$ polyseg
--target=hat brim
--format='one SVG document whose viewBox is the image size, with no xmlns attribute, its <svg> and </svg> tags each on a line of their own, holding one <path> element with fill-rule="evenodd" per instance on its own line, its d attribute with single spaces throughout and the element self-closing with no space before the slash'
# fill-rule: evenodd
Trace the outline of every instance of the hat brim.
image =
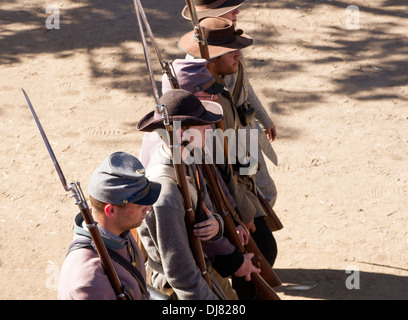
<svg viewBox="0 0 408 320">
<path fill-rule="evenodd" d="M 245 34 L 240 35 L 236 35 L 235 39 L 233 42 L 217 45 L 207 45 L 210 57 L 211 58 L 215 58 L 234 51 L 238 50 L 243 49 L 249 46 L 253 43 L 253 39 Z M 184 51 L 186 53 L 191 55 L 196 58 L 201 58 L 200 48 L 198 42 L 195 40 L 194 31 L 191 31 L 181 37 L 177 44 L 180 50 Z"/>
<path fill-rule="evenodd" d="M 151 182 L 150 180 L 150 190 L 148 194 L 144 197 L 134 202 L 133 203 L 141 205 L 153 205 L 157 200 L 160 194 L 161 190 L 161 184 L 155 182 Z"/>
<path fill-rule="evenodd" d="M 227 0 L 227 1 L 217 8 L 213 9 L 205 10 L 201 11 L 197 11 L 197 16 L 199 20 L 206 17 L 217 17 L 227 13 L 241 6 L 244 2 L 244 0 Z M 186 19 L 191 20 L 191 16 L 189 10 L 187 6 L 185 6 L 182 11 L 182 16 Z"/>
<path fill-rule="evenodd" d="M 219 122 L 223 119 L 223 113 L 221 105 L 215 102 L 211 101 L 203 100 L 201 102 L 205 108 L 205 112 L 198 118 L 193 116 L 183 115 L 170 116 L 170 122 L 180 121 L 182 126 L 196 126 L 212 124 Z M 136 128 L 140 131 L 151 132 L 157 129 L 164 129 L 164 124 L 162 119 L 155 119 L 155 115 L 156 111 L 152 111 L 142 118 L 137 124 Z"/>
</svg>

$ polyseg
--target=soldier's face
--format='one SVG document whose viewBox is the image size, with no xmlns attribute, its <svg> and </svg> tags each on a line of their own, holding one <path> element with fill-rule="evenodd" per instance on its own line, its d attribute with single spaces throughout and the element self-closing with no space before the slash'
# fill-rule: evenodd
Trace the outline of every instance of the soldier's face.
<svg viewBox="0 0 408 320">
<path fill-rule="evenodd" d="M 183 138 L 182 136 L 183 141 L 188 141 L 189 143 L 189 147 L 192 148 L 197 148 L 202 149 L 205 145 L 205 134 L 206 130 L 210 130 L 212 126 L 208 125 L 202 125 L 200 126 L 190 126 L 185 130 L 183 132 Z"/>
<path fill-rule="evenodd" d="M 219 17 L 227 19 L 232 21 L 234 25 L 234 27 L 236 27 L 237 19 L 237 17 L 240 12 L 241 11 L 237 8 L 227 13 L 220 16 Z"/>
<path fill-rule="evenodd" d="M 239 50 L 234 51 L 221 56 L 213 59 L 213 61 L 209 66 L 215 74 L 222 76 L 226 75 L 230 75 L 236 73 L 238 69 L 238 67 L 239 61 L 242 55 L 241 54 Z"/>
<path fill-rule="evenodd" d="M 128 203 L 127 205 L 121 206 L 117 208 L 118 212 L 117 217 L 117 224 L 124 230 L 128 230 L 139 227 L 148 214 L 152 210 L 152 206 L 143 205 L 132 203 Z"/>
</svg>

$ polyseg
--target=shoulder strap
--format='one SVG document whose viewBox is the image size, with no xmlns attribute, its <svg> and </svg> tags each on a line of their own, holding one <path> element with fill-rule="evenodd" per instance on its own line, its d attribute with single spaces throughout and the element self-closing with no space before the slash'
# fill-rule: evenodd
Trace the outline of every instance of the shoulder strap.
<svg viewBox="0 0 408 320">
<path fill-rule="evenodd" d="M 136 280 L 143 294 L 148 297 L 149 295 L 146 283 L 142 275 L 139 270 L 123 257 L 119 254 L 111 249 L 107 248 L 110 257 L 129 271 Z M 75 250 L 83 248 L 95 250 L 93 243 L 90 239 L 75 239 L 71 244 L 68 250 L 67 255 L 71 252 Z"/>
<path fill-rule="evenodd" d="M 239 60 L 238 73 L 237 78 L 233 92 L 233 100 L 234 106 L 237 106 L 242 91 L 243 83 L 243 66 L 241 60 Z"/>
</svg>

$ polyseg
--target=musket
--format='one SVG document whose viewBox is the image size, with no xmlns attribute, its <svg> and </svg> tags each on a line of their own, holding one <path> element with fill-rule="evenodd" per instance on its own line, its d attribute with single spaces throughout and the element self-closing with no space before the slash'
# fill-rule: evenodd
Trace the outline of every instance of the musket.
<svg viewBox="0 0 408 320">
<path fill-rule="evenodd" d="M 206 38 L 204 37 L 204 33 L 202 28 L 200 25 L 196 10 L 195 5 L 193 0 L 186 0 L 186 4 L 189 10 L 190 15 L 194 31 L 194 37 L 197 42 L 199 46 L 200 52 L 201 57 L 205 60 L 210 61 L 210 56 L 209 52 Z"/>
<path fill-rule="evenodd" d="M 158 55 L 162 68 L 169 68 L 169 64 L 163 61 L 159 52 L 157 44 L 155 42 L 142 6 L 140 0 L 134 0 L 135 9 L 137 18 L 147 67 L 149 74 L 155 100 L 156 104 L 156 109 L 162 116 L 164 126 L 167 132 L 167 137 L 169 141 L 169 146 L 171 150 L 173 159 L 173 163 L 178 184 L 183 197 L 186 215 L 185 216 L 188 236 L 191 250 L 197 265 L 200 270 L 202 276 L 210 288 L 212 288 L 211 278 L 207 270 L 203 252 L 201 242 L 193 233 L 194 225 L 196 223 L 195 216 L 187 184 L 186 176 L 181 159 L 176 158 L 181 156 L 180 143 L 174 144 L 173 134 L 174 128 L 170 118 L 168 114 L 166 105 L 160 104 L 158 91 L 149 54 L 145 35 L 143 30 L 142 19 L 151 39 L 156 52 Z"/>
<path fill-rule="evenodd" d="M 23 88 L 22 90 L 24 95 L 47 149 L 50 156 L 55 167 L 64 189 L 68 192 L 71 191 L 71 197 L 75 199 L 75 203 L 79 208 L 89 231 L 102 264 L 118 300 L 128 300 L 130 297 L 123 288 L 103 240 L 97 225 L 92 216 L 91 210 L 88 205 L 79 182 L 73 182 L 68 185 L 58 162 L 46 135 L 27 94 Z"/>
</svg>

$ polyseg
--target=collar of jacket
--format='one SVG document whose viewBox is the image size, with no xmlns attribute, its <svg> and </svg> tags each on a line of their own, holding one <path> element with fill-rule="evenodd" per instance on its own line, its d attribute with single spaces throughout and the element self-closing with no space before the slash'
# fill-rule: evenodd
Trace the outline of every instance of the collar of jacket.
<svg viewBox="0 0 408 320">
<path fill-rule="evenodd" d="M 102 227 L 98 225 L 98 228 L 101 234 L 103 241 L 107 248 L 115 250 L 119 250 L 124 248 L 128 242 L 128 235 L 130 231 L 126 231 L 122 233 L 120 237 L 117 236 Z M 78 235 L 83 236 L 87 238 L 92 239 L 91 235 L 88 229 L 81 213 L 78 213 L 74 220 L 74 233 Z"/>
</svg>

